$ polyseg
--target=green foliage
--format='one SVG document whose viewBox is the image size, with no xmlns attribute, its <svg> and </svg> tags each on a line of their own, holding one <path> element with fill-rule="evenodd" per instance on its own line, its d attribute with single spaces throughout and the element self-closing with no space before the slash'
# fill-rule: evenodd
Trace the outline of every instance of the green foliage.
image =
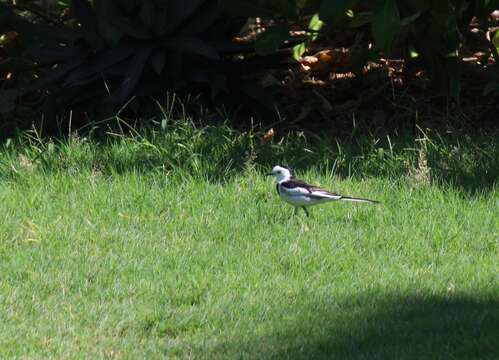
<svg viewBox="0 0 499 360">
<path fill-rule="evenodd" d="M 309 25 L 307 30 L 311 32 L 310 39 L 307 41 L 297 45 L 293 49 L 293 56 L 297 61 L 301 58 L 306 51 L 307 45 L 311 42 L 315 41 L 318 36 L 319 31 L 320 31 L 324 24 L 320 19 L 318 14 L 314 14 L 310 20 Z"/>
<path fill-rule="evenodd" d="M 339 0 L 337 1 L 323 1 L 320 6 L 318 10 L 321 20 L 325 21 L 334 25 L 338 22 L 346 18 L 346 12 L 350 9 L 354 2 L 354 0 Z"/>
<path fill-rule="evenodd" d="M 289 38 L 289 26 L 277 26 L 273 27 L 264 33 L 259 39 L 256 44 L 256 52 L 262 55 L 266 55 L 271 53 L 277 50 L 283 42 Z"/>
<path fill-rule="evenodd" d="M 386 0 L 383 7 L 374 15 L 372 22 L 372 30 L 374 39 L 377 47 L 382 50 L 389 52 L 391 49 L 393 42 L 397 35 L 400 29 L 400 15 L 397 6 L 396 0 Z"/>
<path fill-rule="evenodd" d="M 41 79 L 23 87 L 23 93 L 48 89 L 51 99 L 46 104 L 58 109 L 84 110 L 100 108 L 116 109 L 124 104 L 133 96 L 144 98 L 161 96 L 168 89 L 183 90 L 191 83 L 209 88 L 214 84 L 219 84 L 223 74 L 223 54 L 242 50 L 230 41 L 242 25 L 241 20 L 227 18 L 218 0 L 176 0 L 167 2 L 155 0 L 137 1 L 105 0 L 90 2 L 86 0 L 73 0 L 71 6 L 75 19 L 74 24 L 47 25 L 30 22 L 15 14 L 5 5 L 0 4 L 2 10 L 6 9 L 10 15 L 8 24 L 2 24 L 0 30 L 14 30 L 18 32 L 21 40 L 36 65 L 51 68 L 48 72 L 41 74 Z"/>
<path fill-rule="evenodd" d="M 492 9 L 499 8 L 499 0 L 443 0 L 439 1 L 419 0 L 382 0 L 374 2 L 359 0 L 229 0 L 183 0 L 161 1 L 75 0 L 70 3 L 74 19 L 54 24 L 28 20 L 4 2 L 0 2 L 0 33 L 14 29 L 20 34 L 20 43 L 25 47 L 37 70 L 38 82 L 24 75 L 18 89 L 11 86 L 1 88 L 0 112 L 5 113 L 14 109 L 15 97 L 36 91 L 48 98 L 45 109 L 74 110 L 98 109 L 104 113 L 118 110 L 132 98 L 144 99 L 157 98 L 168 89 L 195 92 L 201 89 L 212 93 L 213 97 L 223 91 L 228 69 L 227 55 L 255 50 L 262 55 L 270 54 L 290 40 L 290 30 L 307 17 L 306 40 L 294 48 L 294 57 L 299 59 L 305 52 L 307 47 L 326 27 L 353 30 L 358 33 L 352 49 L 352 70 L 358 74 L 368 60 L 393 54 L 406 57 L 411 62 L 424 67 L 436 86 L 448 95 L 459 101 L 461 88 L 462 49 L 467 45 L 463 36 L 472 18 L 477 18 L 482 27 Z M 250 16 L 272 18 L 274 23 L 257 41 L 255 45 L 236 45 L 230 41 Z M 488 48 L 482 50 L 487 54 L 491 53 L 499 60 L 497 33 L 492 38 Z M 15 74 L 30 74 L 25 61 L 17 61 Z M 493 77 L 484 90 L 484 94 L 496 94 L 494 86 L 499 80 Z M 134 101 L 129 108 L 145 110 L 146 106 L 139 101 Z M 6 66 L 13 66 L 9 62 L 0 64 L 0 72 Z"/>
<path fill-rule="evenodd" d="M 491 40 L 492 43 L 497 52 L 499 52 L 499 30 L 496 30 Z"/>
<path fill-rule="evenodd" d="M 439 1 L 419 0 L 385 0 L 374 2 L 358 0 L 306 0 L 295 3 L 295 1 L 255 2 L 234 0 L 230 3 L 236 8 L 241 3 L 245 4 L 244 9 L 254 16 L 275 17 L 291 13 L 289 8 L 296 5 L 296 13 L 300 16 L 311 16 L 315 14 L 330 27 L 343 28 L 347 27 L 354 28 L 359 32 L 368 30 L 373 39 L 375 48 L 387 55 L 394 52 L 403 54 L 409 59 L 415 59 L 427 69 L 432 80 L 444 93 L 459 101 L 461 73 L 461 49 L 465 46 L 462 34 L 474 16 L 484 25 L 487 17 L 494 9 L 499 9 L 499 0 L 443 0 Z M 265 48 L 269 50 L 278 48 L 286 39 L 281 32 L 279 37 L 274 33 L 265 39 Z M 304 54 L 306 43 L 295 48 L 295 58 Z M 309 32 L 309 43 L 316 36 L 316 32 Z M 491 47 L 497 48 L 496 39 L 492 38 Z M 370 41 L 369 37 L 365 37 L 364 42 Z M 419 57 L 410 56 L 417 53 Z M 369 58 L 363 55 L 364 61 Z M 482 51 L 489 52 L 489 48 Z"/>
</svg>

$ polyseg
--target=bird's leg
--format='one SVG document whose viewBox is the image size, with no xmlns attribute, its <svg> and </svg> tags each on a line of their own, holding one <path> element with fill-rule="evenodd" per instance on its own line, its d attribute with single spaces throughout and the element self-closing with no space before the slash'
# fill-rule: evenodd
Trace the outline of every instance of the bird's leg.
<svg viewBox="0 0 499 360">
<path fill-rule="evenodd" d="M 304 206 L 302 206 L 302 208 L 304 211 L 307 217 L 309 217 L 309 213 L 306 207 Z"/>
<path fill-rule="evenodd" d="M 300 208 L 296 207 L 294 209 L 294 215 L 296 216 L 298 213 L 298 209 Z"/>
</svg>

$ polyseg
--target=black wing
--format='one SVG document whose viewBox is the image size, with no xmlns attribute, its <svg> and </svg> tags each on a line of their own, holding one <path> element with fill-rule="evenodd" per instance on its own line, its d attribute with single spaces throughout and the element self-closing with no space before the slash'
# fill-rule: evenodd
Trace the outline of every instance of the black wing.
<svg viewBox="0 0 499 360">
<path fill-rule="evenodd" d="M 284 183 L 280 184 L 286 188 L 291 189 L 298 187 L 304 188 L 305 189 L 311 194 L 314 192 L 322 193 L 333 196 L 342 196 L 338 194 L 324 189 L 313 185 L 311 185 L 300 180 L 294 179 L 290 179 L 290 180 L 283 182 Z"/>
<path fill-rule="evenodd" d="M 306 189 L 307 191 L 311 193 L 314 186 L 311 185 L 299 180 L 294 179 L 290 179 L 280 184 L 284 187 L 288 189 L 291 189 L 299 187 Z"/>
</svg>

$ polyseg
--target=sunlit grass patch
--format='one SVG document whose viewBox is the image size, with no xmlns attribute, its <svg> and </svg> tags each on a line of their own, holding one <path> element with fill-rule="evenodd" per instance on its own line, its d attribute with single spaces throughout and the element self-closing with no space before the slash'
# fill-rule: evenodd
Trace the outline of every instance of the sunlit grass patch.
<svg viewBox="0 0 499 360">
<path fill-rule="evenodd" d="M 347 359 L 370 358 L 496 358 L 499 314 L 497 266 L 499 234 L 496 143 L 491 138 L 459 141 L 455 139 L 395 140 L 364 139 L 356 145 L 324 139 L 312 141 L 295 134 L 280 143 L 261 144 L 258 133 L 240 133 L 223 126 L 198 129 L 187 123 L 165 131 L 150 129 L 131 137 L 118 136 L 99 142 L 92 138 L 74 137 L 60 141 L 21 137 L 0 149 L 0 292 L 0 357 L 103 358 L 328 358 Z M 273 181 L 262 174 L 277 162 L 294 166 L 300 178 L 349 195 L 380 199 L 381 205 L 333 203 L 311 209 L 311 218 L 292 216 L 293 209 L 278 200 Z M 417 177 L 418 171 L 429 171 L 429 177 Z"/>
</svg>

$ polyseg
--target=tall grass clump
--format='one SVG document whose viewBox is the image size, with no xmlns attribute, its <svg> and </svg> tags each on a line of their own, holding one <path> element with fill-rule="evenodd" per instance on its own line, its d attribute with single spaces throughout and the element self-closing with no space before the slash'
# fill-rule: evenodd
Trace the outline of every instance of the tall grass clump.
<svg viewBox="0 0 499 360">
<path fill-rule="evenodd" d="M 120 125 L 121 132 L 111 131 L 104 137 L 94 137 L 91 131 L 82 136 L 76 132 L 63 139 L 41 138 L 35 130 L 23 134 L 2 144 L 0 148 L 1 157 L 0 168 L 3 177 L 11 177 L 24 168 L 36 168 L 41 172 L 64 171 L 100 172 L 108 175 L 130 171 L 167 174 L 171 176 L 186 176 L 218 181 L 225 180 L 247 169 L 267 169 L 276 164 L 286 164 L 299 171 L 313 169 L 322 173 L 342 177 L 361 177 L 409 178 L 417 182 L 434 182 L 451 184 L 469 190 L 491 187 L 499 175 L 499 133 L 470 136 L 451 135 L 443 136 L 430 130 L 421 131 L 417 137 L 401 136 L 397 138 L 364 136 L 340 140 L 326 136 L 308 137 L 300 132 L 289 133 L 268 142 L 263 131 L 239 131 L 227 125 L 197 125 L 187 117 L 172 122 L 166 117 L 154 126 L 137 129 Z"/>
</svg>

